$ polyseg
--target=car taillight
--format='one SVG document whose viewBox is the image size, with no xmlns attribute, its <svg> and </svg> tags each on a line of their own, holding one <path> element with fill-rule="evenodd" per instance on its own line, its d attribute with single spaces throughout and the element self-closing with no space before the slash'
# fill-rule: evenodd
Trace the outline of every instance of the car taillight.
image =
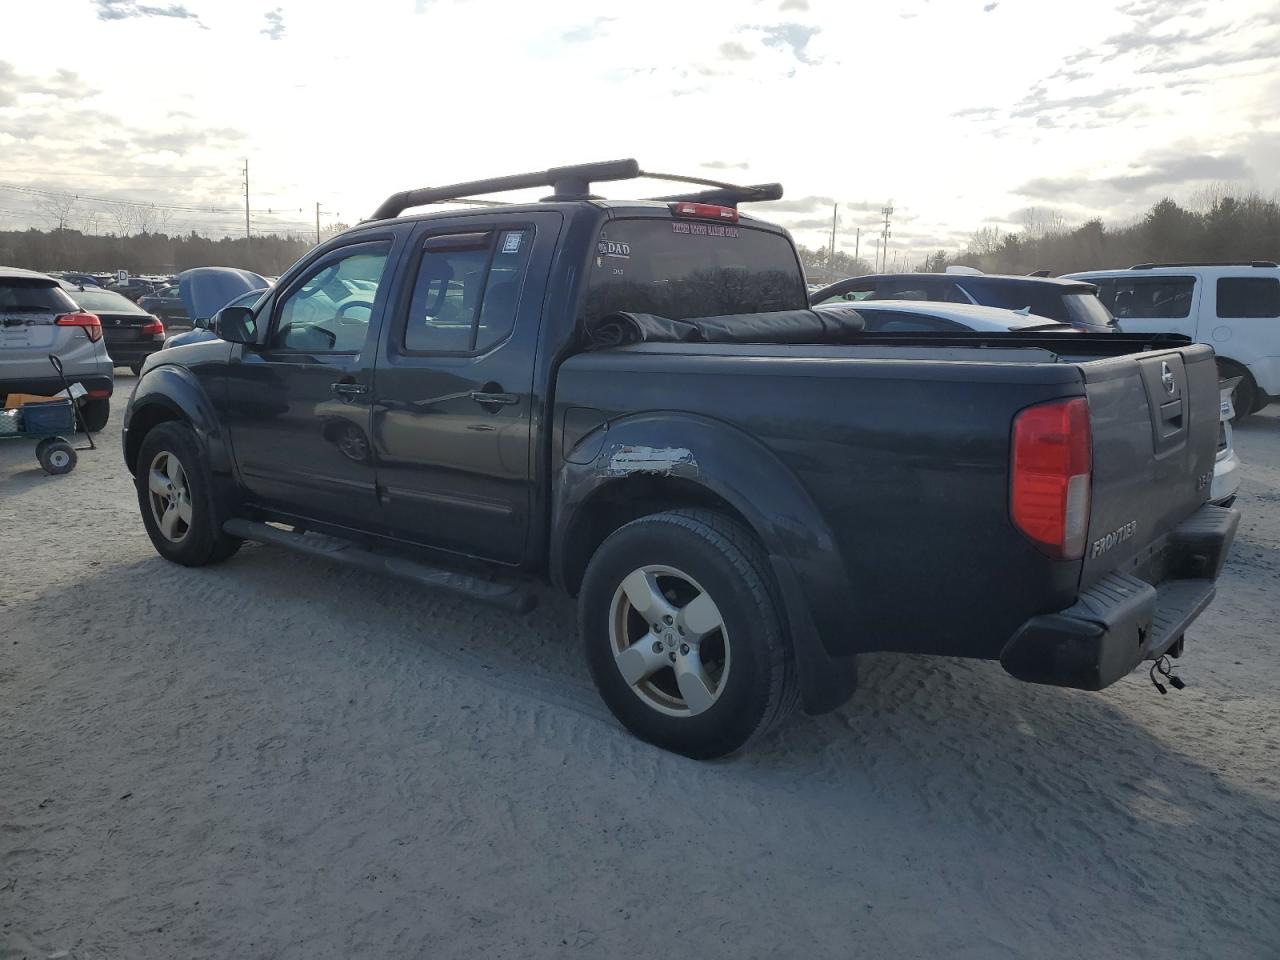
<svg viewBox="0 0 1280 960">
<path fill-rule="evenodd" d="M 56 315 L 54 323 L 59 326 L 76 326 L 84 328 L 86 337 L 91 341 L 96 342 L 102 338 L 102 329 L 99 317 L 93 313 L 83 312 Z"/>
<path fill-rule="evenodd" d="M 1015 526 L 1049 557 L 1077 560 L 1083 555 L 1089 517 L 1091 477 L 1091 435 L 1088 404 L 1085 398 L 1077 397 L 1037 405 L 1021 411 L 1014 420 L 1012 443 L 1010 516 Z"/>
<path fill-rule="evenodd" d="M 163 336 L 165 332 L 164 325 L 158 317 L 152 316 L 144 323 L 140 331 L 142 335 L 152 335 Z"/>
<path fill-rule="evenodd" d="M 739 218 L 737 208 L 713 204 L 690 202 L 676 202 L 669 205 L 674 216 L 718 220 L 728 222 L 737 222 Z"/>
</svg>

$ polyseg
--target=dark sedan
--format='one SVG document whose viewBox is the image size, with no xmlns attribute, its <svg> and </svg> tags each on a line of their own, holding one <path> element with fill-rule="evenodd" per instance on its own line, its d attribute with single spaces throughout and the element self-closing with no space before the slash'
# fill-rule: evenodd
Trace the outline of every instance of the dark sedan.
<svg viewBox="0 0 1280 960">
<path fill-rule="evenodd" d="M 136 302 L 143 296 L 150 294 L 156 289 L 156 285 L 140 278 L 135 277 L 122 281 L 117 281 L 110 284 L 108 289 Z"/>
<path fill-rule="evenodd" d="M 138 302 L 142 308 L 160 317 L 172 331 L 181 331 L 191 329 L 192 324 L 176 283 L 158 289 L 153 293 L 142 296 Z"/>
<path fill-rule="evenodd" d="M 108 352 L 115 365 L 128 367 L 137 375 L 145 358 L 162 347 L 165 337 L 165 326 L 160 319 L 118 293 L 91 287 L 77 287 L 66 291 L 81 309 L 91 312 L 99 317 Z"/>
</svg>

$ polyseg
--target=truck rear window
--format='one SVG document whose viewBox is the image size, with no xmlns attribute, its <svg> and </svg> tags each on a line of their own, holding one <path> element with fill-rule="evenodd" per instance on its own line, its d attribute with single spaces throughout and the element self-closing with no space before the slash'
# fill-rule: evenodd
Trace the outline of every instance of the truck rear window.
<svg viewBox="0 0 1280 960">
<path fill-rule="evenodd" d="M 808 308 L 808 301 L 801 268 L 791 243 L 782 235 L 739 225 L 697 220 L 633 219 L 611 221 L 602 229 L 590 267 L 583 319 L 593 319 L 620 311 L 648 313 L 675 319 Z"/>
</svg>

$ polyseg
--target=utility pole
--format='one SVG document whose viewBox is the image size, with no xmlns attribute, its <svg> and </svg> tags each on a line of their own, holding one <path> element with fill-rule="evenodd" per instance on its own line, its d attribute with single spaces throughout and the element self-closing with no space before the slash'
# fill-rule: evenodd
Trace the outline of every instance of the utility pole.
<svg viewBox="0 0 1280 960">
<path fill-rule="evenodd" d="M 249 162 L 247 156 L 244 161 L 243 175 L 244 179 L 243 183 L 244 189 L 245 211 L 246 247 L 246 258 L 248 255 L 251 242 L 250 210 L 249 171 Z"/>
<path fill-rule="evenodd" d="M 888 255 L 888 244 L 891 233 L 891 217 L 894 211 L 892 204 L 892 199 L 882 209 L 882 214 L 884 217 L 884 223 L 882 235 L 881 253 L 883 264 L 883 270 L 887 270 L 888 264 L 887 253 Z"/>
<path fill-rule="evenodd" d="M 855 265 L 859 258 L 860 246 L 860 239 L 861 227 L 856 228 L 855 241 Z"/>
<path fill-rule="evenodd" d="M 838 204 L 833 204 L 833 214 L 830 251 L 829 268 L 832 281 L 836 280 L 835 271 L 836 238 L 838 211 Z"/>
<path fill-rule="evenodd" d="M 320 216 L 320 204 L 317 200 L 315 204 L 315 220 L 316 244 L 319 245 L 321 237 Z"/>
</svg>

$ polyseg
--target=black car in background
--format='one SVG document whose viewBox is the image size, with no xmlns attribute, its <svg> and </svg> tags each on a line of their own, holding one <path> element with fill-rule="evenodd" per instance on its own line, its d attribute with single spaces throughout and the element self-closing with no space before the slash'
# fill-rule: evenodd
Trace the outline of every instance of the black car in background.
<svg viewBox="0 0 1280 960">
<path fill-rule="evenodd" d="M 1087 282 L 1037 276 L 991 275 L 967 271 L 963 272 L 886 274 L 855 277 L 835 282 L 811 294 L 811 304 L 888 299 L 976 304 L 1028 312 L 1090 332 L 1115 332 L 1116 321 L 1097 296 L 1095 286 Z"/>
<path fill-rule="evenodd" d="M 185 305 L 181 297 L 178 284 L 174 283 L 157 289 L 153 292 L 143 296 L 137 301 L 143 309 L 158 316 L 174 331 L 190 329 L 192 325 Z"/>
<path fill-rule="evenodd" d="M 115 365 L 129 367 L 136 375 L 147 356 L 161 348 L 165 338 L 165 326 L 160 319 L 120 294 L 95 287 L 83 286 L 65 290 L 81 309 L 99 316 L 108 353 Z"/>
<path fill-rule="evenodd" d="M 156 284 L 138 277 L 130 277 L 129 279 L 109 284 L 108 289 L 136 302 L 142 297 L 155 292 Z"/>
</svg>

